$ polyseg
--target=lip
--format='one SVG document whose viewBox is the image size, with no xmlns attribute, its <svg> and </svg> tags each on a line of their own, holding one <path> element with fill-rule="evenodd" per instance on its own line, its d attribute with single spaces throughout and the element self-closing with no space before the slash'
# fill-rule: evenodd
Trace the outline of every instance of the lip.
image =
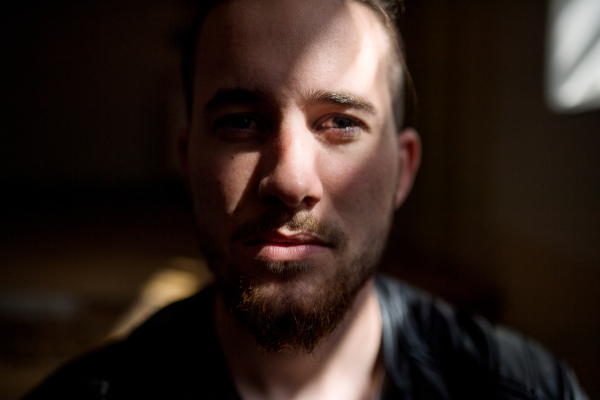
<svg viewBox="0 0 600 400">
<path fill-rule="evenodd" d="M 269 232 L 252 235 L 242 240 L 242 244 L 246 253 L 254 258 L 258 257 L 278 261 L 297 261 L 304 260 L 317 255 L 323 251 L 332 247 L 329 244 L 320 238 L 309 233 L 303 232 L 297 232 L 289 234 L 285 234 L 278 231 L 271 231 Z"/>
</svg>

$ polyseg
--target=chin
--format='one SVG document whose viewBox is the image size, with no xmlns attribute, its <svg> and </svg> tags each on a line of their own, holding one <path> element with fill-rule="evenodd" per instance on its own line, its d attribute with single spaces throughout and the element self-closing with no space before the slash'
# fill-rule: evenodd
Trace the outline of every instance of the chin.
<svg viewBox="0 0 600 400">
<path fill-rule="evenodd" d="M 373 265 L 365 265 L 356 260 L 349 263 L 335 263 L 325 266 L 319 266 L 305 262 L 277 262 L 262 264 L 263 270 L 259 276 L 250 277 L 240 274 L 218 283 L 227 308 L 234 317 L 239 320 L 254 338 L 259 346 L 269 352 L 279 352 L 287 350 L 310 353 L 335 329 L 351 307 L 358 292 L 375 271 Z"/>
</svg>

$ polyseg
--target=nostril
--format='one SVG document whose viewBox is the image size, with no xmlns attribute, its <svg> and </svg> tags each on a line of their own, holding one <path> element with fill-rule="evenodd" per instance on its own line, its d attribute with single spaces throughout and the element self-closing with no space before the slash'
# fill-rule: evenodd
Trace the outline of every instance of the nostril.
<svg viewBox="0 0 600 400">
<path fill-rule="evenodd" d="M 311 197 L 306 197 L 304 200 L 308 209 L 312 209 L 319 201 L 320 200 L 319 198 Z"/>
</svg>

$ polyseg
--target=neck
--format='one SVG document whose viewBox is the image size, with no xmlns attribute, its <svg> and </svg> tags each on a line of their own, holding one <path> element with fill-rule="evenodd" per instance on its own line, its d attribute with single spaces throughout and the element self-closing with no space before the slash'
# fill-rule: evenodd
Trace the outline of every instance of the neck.
<svg viewBox="0 0 600 400">
<path fill-rule="evenodd" d="M 226 311 L 221 298 L 217 296 L 215 318 L 219 340 L 237 388 L 244 399 L 276 398 L 281 399 L 315 399 L 319 398 L 368 399 L 376 395 L 383 379 L 383 363 L 380 356 L 381 335 L 382 331 L 380 309 L 372 278 L 365 285 L 358 294 L 351 309 L 329 337 L 325 338 L 310 355 L 289 350 L 274 354 L 268 353 L 261 349 L 251 335 Z"/>
</svg>

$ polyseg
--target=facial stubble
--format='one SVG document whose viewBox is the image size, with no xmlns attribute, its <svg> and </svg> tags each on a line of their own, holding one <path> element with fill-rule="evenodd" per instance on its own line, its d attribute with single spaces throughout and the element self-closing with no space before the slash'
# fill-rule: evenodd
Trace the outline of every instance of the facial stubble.
<svg viewBox="0 0 600 400">
<path fill-rule="evenodd" d="M 341 228 L 335 224 L 317 219 L 312 213 L 305 211 L 293 214 L 282 208 L 275 208 L 241 225 L 233 236 L 232 241 L 240 240 L 245 237 L 283 227 L 317 235 L 331 245 L 331 250 L 335 255 L 336 265 L 315 265 L 308 261 L 276 261 L 265 259 L 256 259 L 270 279 L 258 281 L 234 261 L 227 262 L 224 268 L 214 268 L 217 285 L 227 309 L 255 339 L 262 349 L 268 352 L 294 351 L 304 353 L 312 353 L 316 347 L 334 331 L 352 306 L 359 291 L 374 274 L 389 232 L 389 223 L 381 227 L 380 231 L 372 235 L 354 257 L 349 256 L 348 238 Z M 211 266 L 216 266 L 220 259 L 221 265 L 226 257 L 218 252 L 214 242 L 204 234 L 200 242 Z M 311 279 L 318 268 L 333 268 L 333 272 L 321 280 Z M 311 288 L 305 292 L 298 290 L 298 284 L 305 285 L 308 280 Z"/>
</svg>

